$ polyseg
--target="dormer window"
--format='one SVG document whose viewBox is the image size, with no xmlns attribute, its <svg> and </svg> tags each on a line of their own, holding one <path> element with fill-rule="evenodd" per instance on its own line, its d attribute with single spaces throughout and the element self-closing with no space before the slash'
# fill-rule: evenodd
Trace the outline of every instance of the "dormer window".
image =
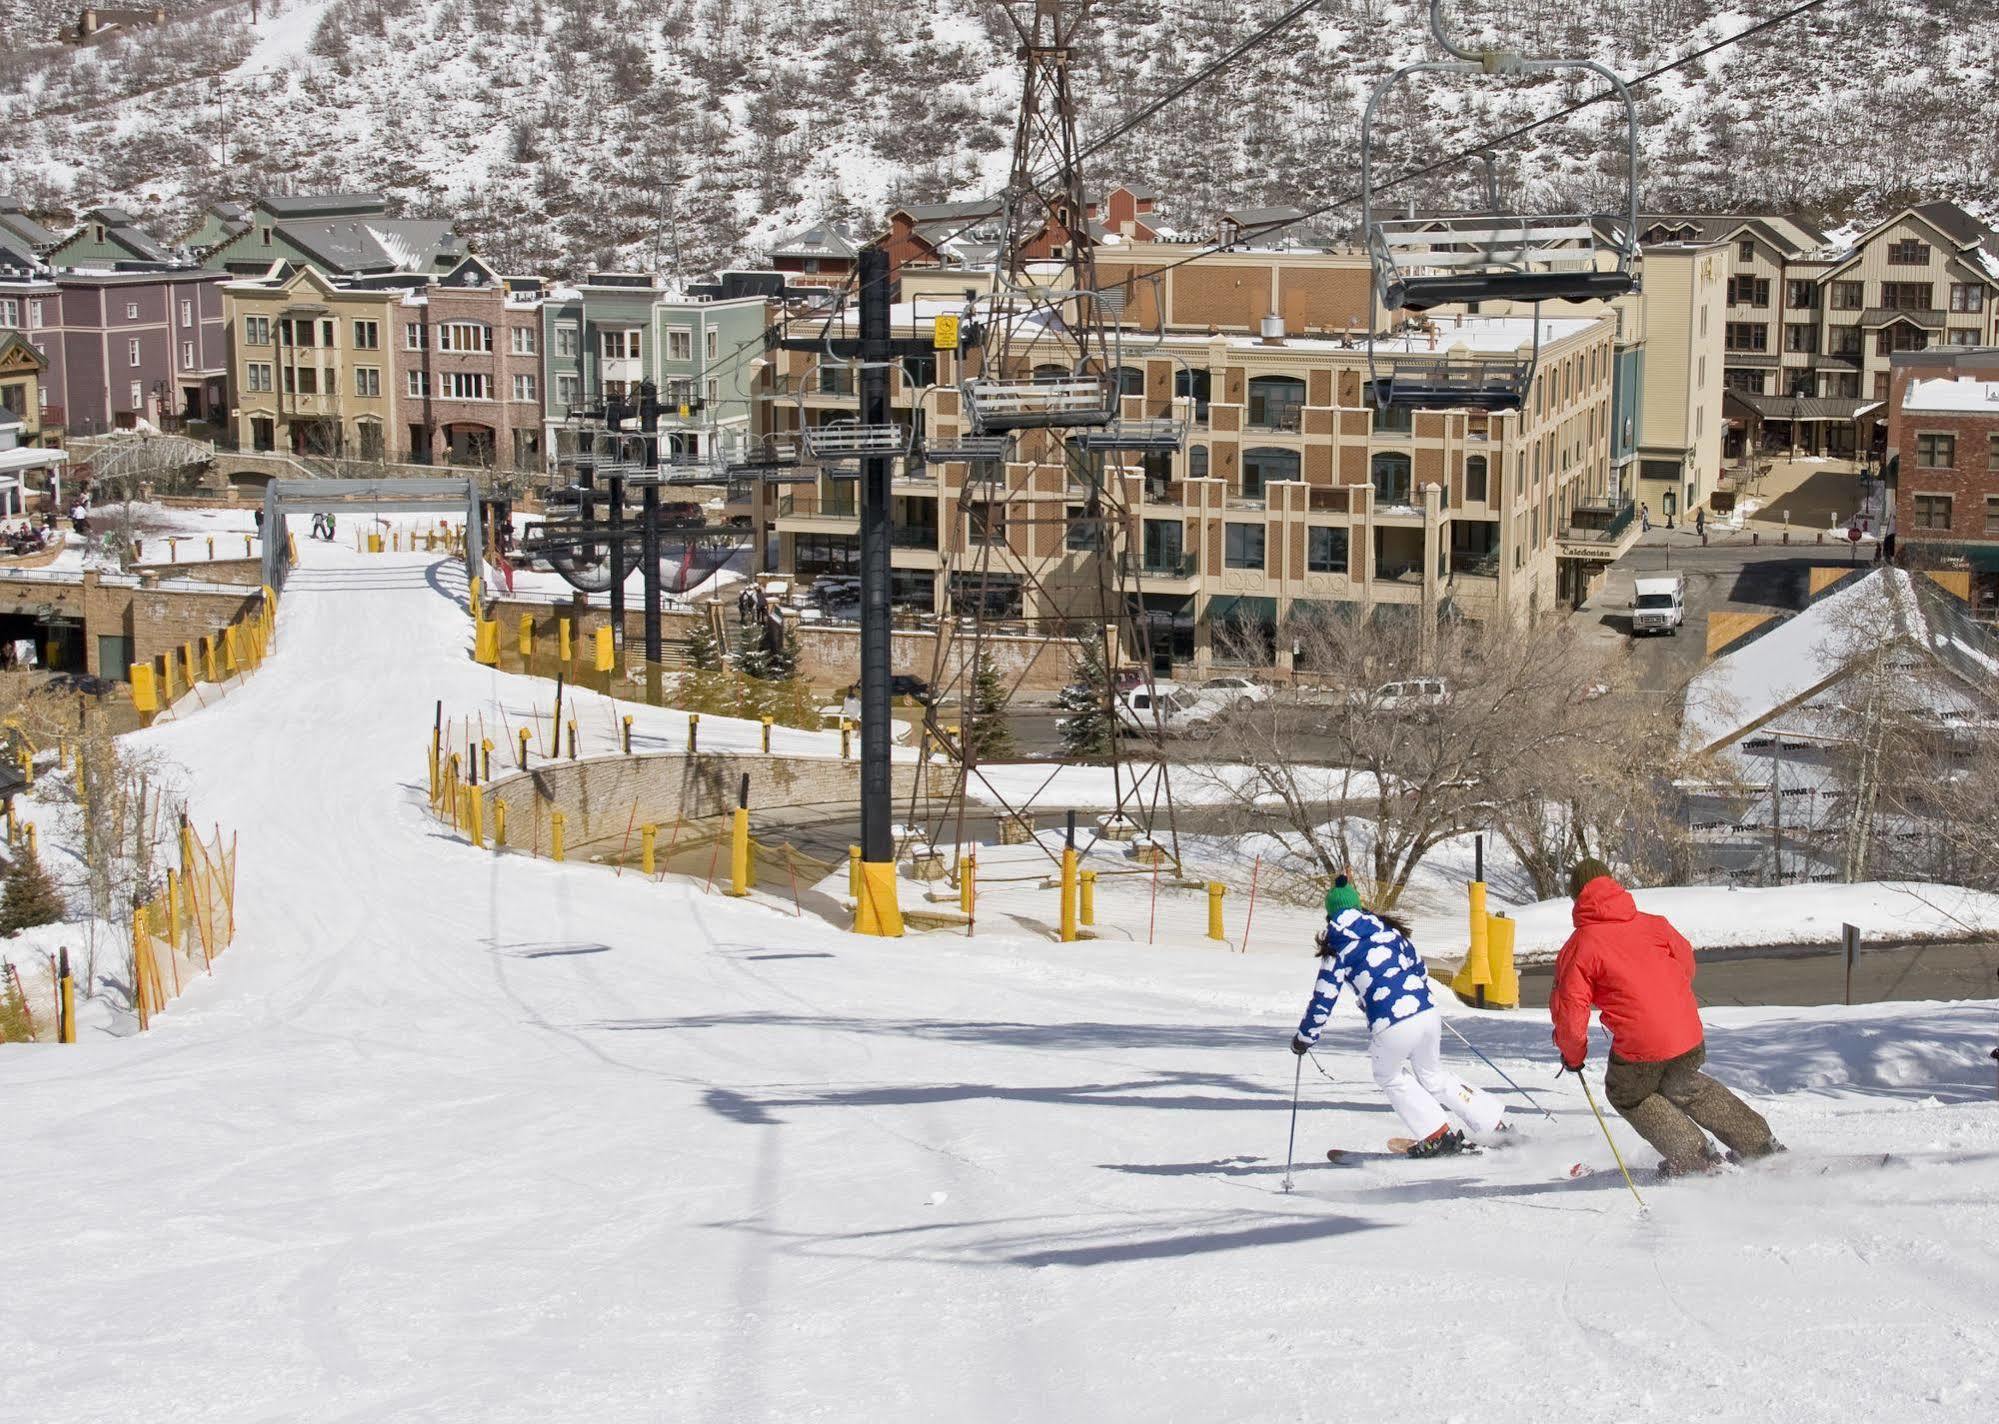
<svg viewBox="0 0 1999 1424">
<path fill-rule="evenodd" d="M 99 243 L 103 243 L 106 239 L 106 227 L 100 223 L 94 226 L 94 240 Z"/>
</svg>

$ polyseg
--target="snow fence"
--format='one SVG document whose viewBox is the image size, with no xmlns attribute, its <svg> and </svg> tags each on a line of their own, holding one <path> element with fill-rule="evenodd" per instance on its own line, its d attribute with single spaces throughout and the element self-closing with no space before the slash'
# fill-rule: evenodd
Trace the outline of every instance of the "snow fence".
<svg viewBox="0 0 1999 1424">
<path fill-rule="evenodd" d="M 141 1031 L 200 974 L 210 973 L 213 962 L 233 941 L 236 850 L 233 834 L 225 846 L 219 826 L 205 843 L 184 819 L 179 834 L 180 865 L 168 871 L 163 891 L 137 908 L 133 918 L 134 996 Z"/>
</svg>

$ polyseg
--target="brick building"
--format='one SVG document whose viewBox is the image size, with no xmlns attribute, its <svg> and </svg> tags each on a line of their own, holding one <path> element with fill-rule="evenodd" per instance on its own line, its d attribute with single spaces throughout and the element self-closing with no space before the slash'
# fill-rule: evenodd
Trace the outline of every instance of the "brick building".
<svg viewBox="0 0 1999 1424">
<path fill-rule="evenodd" d="M 1918 372 L 1891 387 L 1888 435 L 1894 466 L 1895 529 L 1902 549 L 1925 561 L 1962 559 L 1972 574 L 1974 608 L 1989 614 L 1999 603 L 1999 351 L 1984 351 L 1982 362 L 1970 362 L 1985 374 L 1924 375 Z"/>
<path fill-rule="evenodd" d="M 393 328 L 392 439 L 398 458 L 421 464 L 448 464 L 538 470 L 542 467 L 543 366 L 541 321 L 542 285 L 539 279 L 502 277 L 476 257 L 465 258 L 447 275 L 402 293 Z"/>
</svg>

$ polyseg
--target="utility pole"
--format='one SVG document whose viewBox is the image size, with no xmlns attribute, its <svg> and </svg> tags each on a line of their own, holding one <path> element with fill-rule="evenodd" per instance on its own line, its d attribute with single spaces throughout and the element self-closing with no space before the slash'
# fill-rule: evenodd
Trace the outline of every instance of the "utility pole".
<svg viewBox="0 0 1999 1424">
<path fill-rule="evenodd" d="M 861 597 L 861 812 L 862 880 L 856 927 L 859 932 L 897 937 L 903 930 L 895 894 L 890 761 L 890 490 L 893 460 L 888 454 L 870 454 L 861 459 L 859 518 Z M 859 253 L 860 425 L 879 428 L 890 424 L 888 364 L 891 358 L 889 265 L 886 250 L 875 244 Z"/>
<path fill-rule="evenodd" d="M 644 652 L 646 663 L 646 697 L 649 705 L 659 705 L 661 698 L 662 617 L 659 522 L 660 514 L 659 481 L 661 477 L 658 447 L 659 407 L 656 384 L 648 380 L 641 384 L 640 424 L 646 438 L 642 452 L 647 475 L 642 484 L 642 530 L 641 551 L 644 600 Z"/>
</svg>

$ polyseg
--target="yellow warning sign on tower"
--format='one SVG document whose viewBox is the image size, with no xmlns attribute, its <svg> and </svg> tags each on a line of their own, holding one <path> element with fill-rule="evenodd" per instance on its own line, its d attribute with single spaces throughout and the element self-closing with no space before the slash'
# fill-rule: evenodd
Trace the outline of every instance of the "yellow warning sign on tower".
<svg viewBox="0 0 1999 1424">
<path fill-rule="evenodd" d="M 958 349 L 960 340 L 960 317 L 952 315 L 941 315 L 934 318 L 933 337 L 933 345 L 935 349 L 949 351 Z"/>
</svg>

